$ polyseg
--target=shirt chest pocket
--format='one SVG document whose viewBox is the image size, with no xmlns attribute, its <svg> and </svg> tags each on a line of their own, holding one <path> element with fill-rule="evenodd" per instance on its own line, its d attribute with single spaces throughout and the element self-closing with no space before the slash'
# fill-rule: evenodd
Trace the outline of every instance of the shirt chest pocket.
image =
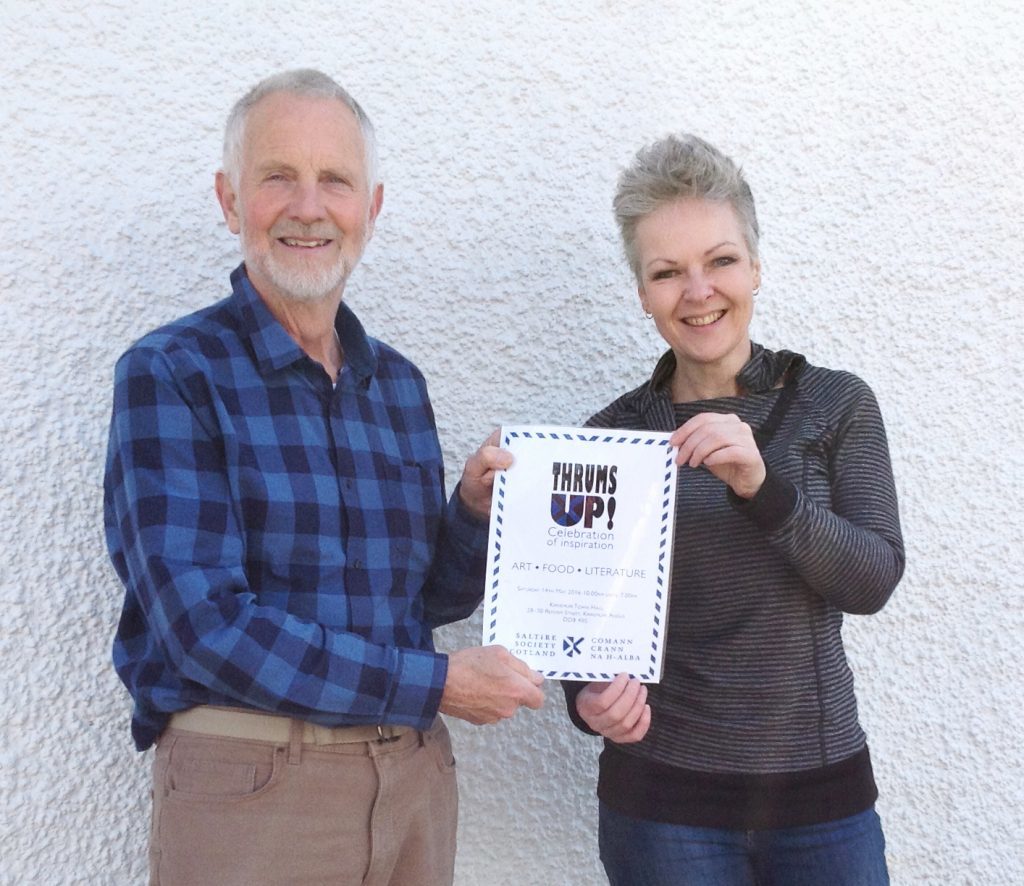
<svg viewBox="0 0 1024 886">
<path fill-rule="evenodd" d="M 444 493 L 441 463 L 415 463 L 390 459 L 384 461 L 380 475 L 380 528 L 383 539 L 392 553 L 405 561 L 402 565 L 415 572 L 426 572 L 430 564 L 444 507 Z"/>
</svg>

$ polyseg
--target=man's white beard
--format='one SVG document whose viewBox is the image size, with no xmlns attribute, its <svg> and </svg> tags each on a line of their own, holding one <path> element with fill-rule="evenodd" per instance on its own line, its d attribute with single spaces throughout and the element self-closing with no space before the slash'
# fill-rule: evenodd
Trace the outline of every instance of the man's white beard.
<svg viewBox="0 0 1024 886">
<path fill-rule="evenodd" d="M 265 249 L 251 246 L 243 226 L 241 233 L 242 252 L 247 267 L 256 269 L 269 280 L 282 297 L 295 302 L 313 302 L 323 300 L 342 289 L 355 264 L 350 264 L 344 255 L 340 255 L 336 263 L 326 267 L 303 267 L 299 264 L 293 265 L 278 261 L 269 248 Z M 300 239 L 325 239 L 340 240 L 341 233 L 332 227 L 330 231 L 316 232 L 314 228 L 310 231 L 279 233 L 275 236 L 291 236 Z"/>
<path fill-rule="evenodd" d="M 286 266 L 279 262 L 271 255 L 263 255 L 257 261 L 258 266 L 282 295 L 290 300 L 301 302 L 310 302 L 322 300 L 336 292 L 344 286 L 351 269 L 347 267 L 343 258 L 332 266 L 308 269 Z"/>
</svg>

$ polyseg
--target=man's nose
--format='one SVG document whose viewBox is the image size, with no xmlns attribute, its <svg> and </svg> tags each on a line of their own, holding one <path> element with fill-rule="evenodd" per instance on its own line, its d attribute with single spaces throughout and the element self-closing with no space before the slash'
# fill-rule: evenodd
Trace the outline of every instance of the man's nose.
<svg viewBox="0 0 1024 886">
<path fill-rule="evenodd" d="M 321 220 L 325 217 L 325 210 L 318 182 L 297 182 L 291 196 L 289 211 L 291 217 L 303 223 L 308 224 Z"/>
</svg>

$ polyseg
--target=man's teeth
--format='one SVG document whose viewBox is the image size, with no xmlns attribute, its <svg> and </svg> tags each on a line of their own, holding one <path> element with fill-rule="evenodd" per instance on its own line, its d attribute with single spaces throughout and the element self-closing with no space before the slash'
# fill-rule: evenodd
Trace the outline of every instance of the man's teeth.
<svg viewBox="0 0 1024 886">
<path fill-rule="evenodd" d="M 716 321 L 724 315 L 725 310 L 720 310 L 701 317 L 694 317 L 684 318 L 683 322 L 687 325 L 694 326 L 706 326 Z"/>
<path fill-rule="evenodd" d="M 330 241 L 326 240 L 306 240 L 291 238 L 282 238 L 282 242 L 286 245 L 291 246 L 307 248 L 313 248 L 325 245 Z"/>
</svg>

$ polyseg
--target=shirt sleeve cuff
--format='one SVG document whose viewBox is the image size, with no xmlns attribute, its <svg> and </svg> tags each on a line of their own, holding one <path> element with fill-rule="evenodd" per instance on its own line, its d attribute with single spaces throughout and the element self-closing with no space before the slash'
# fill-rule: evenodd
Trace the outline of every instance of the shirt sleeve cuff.
<svg viewBox="0 0 1024 886">
<path fill-rule="evenodd" d="M 485 549 L 487 544 L 489 527 L 489 519 L 476 516 L 463 503 L 459 495 L 460 483 L 453 492 L 449 503 L 448 514 L 448 531 L 451 537 L 468 551 L 475 552 Z"/>
<path fill-rule="evenodd" d="M 412 727 L 421 730 L 429 729 L 437 715 L 443 693 L 448 667 L 448 655 L 418 650 L 403 649 L 399 651 L 399 660 L 391 697 L 388 702 L 384 722 Z"/>
<path fill-rule="evenodd" d="M 766 464 L 766 474 L 764 482 L 752 499 L 745 499 L 737 495 L 730 489 L 727 494 L 730 501 L 734 508 L 742 513 L 756 525 L 766 531 L 774 531 L 780 528 L 796 508 L 798 497 L 798 490 L 792 482 L 776 473 L 771 466 Z"/>
</svg>

